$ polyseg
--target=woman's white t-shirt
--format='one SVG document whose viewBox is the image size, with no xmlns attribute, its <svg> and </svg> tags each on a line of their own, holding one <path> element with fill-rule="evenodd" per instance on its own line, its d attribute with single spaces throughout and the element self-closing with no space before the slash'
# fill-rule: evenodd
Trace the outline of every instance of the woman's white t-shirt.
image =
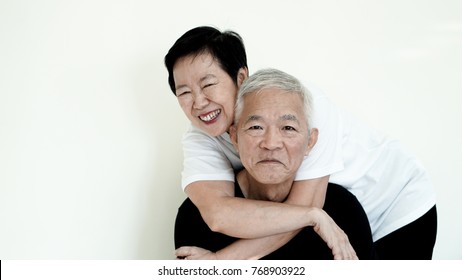
<svg viewBox="0 0 462 280">
<path fill-rule="evenodd" d="M 435 205 L 436 199 L 433 187 L 424 168 L 417 159 L 403 148 L 398 141 L 385 137 L 359 121 L 352 116 L 334 106 L 323 92 L 317 88 L 311 85 L 307 86 L 313 98 L 313 113 L 312 126 L 318 128 L 319 132 L 318 141 L 310 153 L 304 160 L 296 176 L 296 180 L 303 180 L 317 178 L 330 175 L 329 181 L 343 186 L 355 195 L 362 205 L 368 217 L 371 227 L 374 241 L 415 220 L 424 214 Z M 229 135 L 225 133 L 217 137 L 212 137 L 192 126 L 183 136 L 184 164 L 182 175 L 182 188 L 196 181 L 219 180 L 234 181 L 234 170 L 238 170 L 243 168 L 238 155 L 231 142 Z"/>
</svg>

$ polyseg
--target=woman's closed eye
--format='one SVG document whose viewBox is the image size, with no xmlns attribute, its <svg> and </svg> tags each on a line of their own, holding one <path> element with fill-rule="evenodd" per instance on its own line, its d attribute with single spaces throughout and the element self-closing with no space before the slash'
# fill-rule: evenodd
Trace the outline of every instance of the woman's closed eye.
<svg viewBox="0 0 462 280">
<path fill-rule="evenodd" d="M 177 97 L 184 96 L 192 92 L 190 91 L 180 91 L 182 92 L 177 92 L 176 95 Z"/>
<path fill-rule="evenodd" d="M 216 91 L 215 89 L 214 91 L 214 86 L 218 84 L 215 83 L 205 83 L 207 84 L 203 85 L 201 89 L 203 94 L 207 96 L 211 96 L 210 95 L 215 93 Z"/>
<path fill-rule="evenodd" d="M 216 85 L 216 83 L 209 83 L 207 84 L 202 87 L 203 89 L 206 88 Z"/>
</svg>

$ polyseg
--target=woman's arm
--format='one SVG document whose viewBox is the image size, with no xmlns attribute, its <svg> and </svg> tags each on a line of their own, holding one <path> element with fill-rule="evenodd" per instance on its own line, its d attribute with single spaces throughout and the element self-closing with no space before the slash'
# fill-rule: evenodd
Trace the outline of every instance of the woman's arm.
<svg viewBox="0 0 462 280">
<path fill-rule="evenodd" d="M 258 259 L 277 250 L 289 241 L 301 230 L 298 229 L 317 223 L 311 216 L 312 211 L 306 207 L 301 208 L 296 206 L 308 206 L 323 207 L 328 180 L 328 176 L 317 179 L 296 182 L 293 187 L 285 204 L 277 203 L 271 203 L 260 201 L 241 199 L 234 201 L 230 199 L 224 199 L 225 203 L 235 204 L 233 206 L 225 205 L 219 207 L 221 198 L 210 201 L 202 196 L 201 203 L 212 203 L 216 202 L 214 215 L 207 215 L 215 224 L 209 226 L 212 230 L 242 238 L 257 238 L 255 239 L 242 239 L 217 252 L 217 255 L 204 255 L 212 258 L 229 259 Z M 356 255 L 344 232 L 326 215 L 330 224 L 323 227 L 318 232 L 332 250 L 335 259 L 355 259 Z M 195 254 L 202 255 L 203 251 L 192 247 L 182 247 L 177 252 L 177 256 L 195 258 Z M 234 188 L 227 193 L 234 196 Z M 291 213 L 287 216 L 280 211 Z M 235 225 L 226 225 L 227 221 Z M 277 213 L 270 213 L 270 211 L 277 211 Z M 296 228 L 287 231 L 288 228 Z M 301 215 L 300 217 L 290 215 Z M 229 215 L 230 211 L 235 212 Z M 207 224 L 206 218 L 202 215 Z M 212 208 L 207 208 L 210 212 Z M 196 205 L 200 209 L 202 208 Z"/>
<path fill-rule="evenodd" d="M 299 231 L 299 230 L 289 232 L 256 239 L 241 239 L 215 253 L 196 247 L 181 247 L 176 252 L 177 257 L 189 259 L 259 259 L 269 254 L 278 249 L 292 239 Z M 326 243 L 329 248 L 331 248 L 334 259 L 357 259 L 356 253 L 349 242 L 346 235 L 324 211 L 318 208 L 307 208 L 308 212 L 306 218 L 308 225 L 314 226 L 314 229 Z M 300 248 L 300 250 L 309 250 L 309 248 Z"/>
<path fill-rule="evenodd" d="M 233 237 L 250 239 L 259 238 L 276 234 L 284 233 L 302 228 L 308 226 L 307 215 L 307 208 L 301 206 L 312 206 L 310 205 L 322 206 L 324 202 L 325 193 L 328 177 L 324 177 L 319 179 L 309 180 L 295 183 L 286 203 L 281 203 L 265 201 L 252 200 L 234 197 L 234 183 L 226 181 L 204 181 L 192 183 L 186 187 L 186 193 L 199 210 L 204 220 L 212 231 L 219 232 Z"/>
</svg>

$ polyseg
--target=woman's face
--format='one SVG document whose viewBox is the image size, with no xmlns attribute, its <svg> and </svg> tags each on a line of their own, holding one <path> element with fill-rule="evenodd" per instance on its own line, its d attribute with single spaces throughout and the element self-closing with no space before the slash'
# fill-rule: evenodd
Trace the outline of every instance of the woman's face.
<svg viewBox="0 0 462 280">
<path fill-rule="evenodd" d="M 235 101 L 238 88 L 229 75 L 221 68 L 216 60 L 209 53 L 204 53 L 197 55 L 191 55 L 180 58 L 175 64 L 173 70 L 173 74 L 176 88 L 175 91 L 179 103 L 184 112 L 193 125 L 212 136 L 217 136 L 222 134 L 227 131 L 233 122 Z M 240 85 L 245 77 L 238 79 L 238 85 Z"/>
</svg>

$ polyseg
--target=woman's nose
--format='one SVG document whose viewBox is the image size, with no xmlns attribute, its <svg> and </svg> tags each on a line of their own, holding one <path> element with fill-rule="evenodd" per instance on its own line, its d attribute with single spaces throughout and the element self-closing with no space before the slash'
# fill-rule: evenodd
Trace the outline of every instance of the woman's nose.
<svg viewBox="0 0 462 280">
<path fill-rule="evenodd" d="M 200 109 L 198 110 L 205 108 L 205 106 L 207 106 L 209 102 L 208 98 L 200 91 L 195 92 L 197 93 L 193 93 L 194 98 L 193 105 L 195 109 Z"/>
</svg>

